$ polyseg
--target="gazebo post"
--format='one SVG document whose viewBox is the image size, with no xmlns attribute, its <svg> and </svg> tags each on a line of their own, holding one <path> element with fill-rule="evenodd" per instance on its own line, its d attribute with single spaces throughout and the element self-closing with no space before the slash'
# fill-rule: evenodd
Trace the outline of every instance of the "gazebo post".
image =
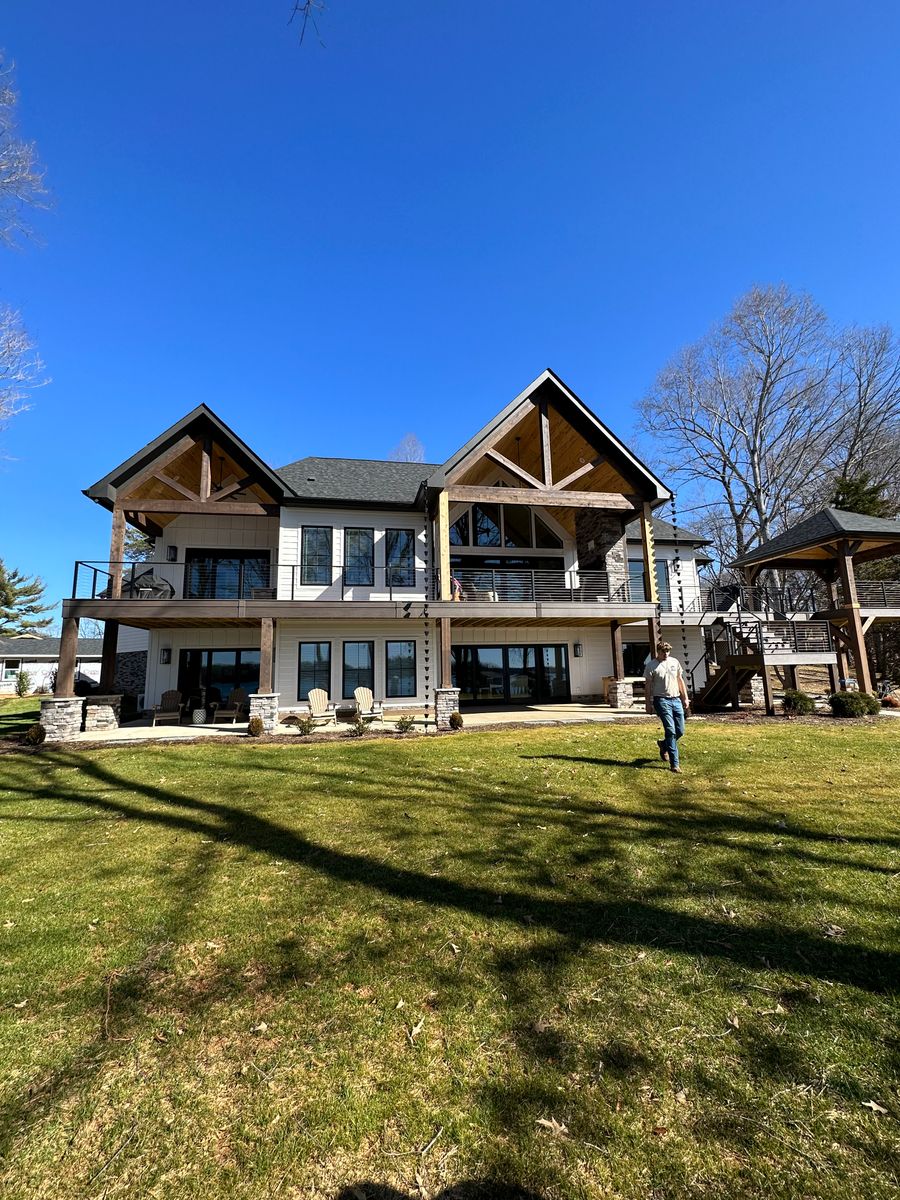
<svg viewBox="0 0 900 1200">
<path fill-rule="evenodd" d="M 869 693 L 872 689 L 872 683 L 856 585 L 851 543 L 845 539 L 841 541 L 838 547 L 838 564 L 843 591 L 843 606 L 848 616 L 848 634 L 854 657 L 857 679 L 860 690 Z"/>
</svg>

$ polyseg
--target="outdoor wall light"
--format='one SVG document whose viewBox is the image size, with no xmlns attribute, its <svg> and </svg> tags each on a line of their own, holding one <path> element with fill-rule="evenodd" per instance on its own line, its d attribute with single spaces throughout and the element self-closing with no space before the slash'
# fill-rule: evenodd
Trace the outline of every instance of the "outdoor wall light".
<svg viewBox="0 0 900 1200">
<path fill-rule="evenodd" d="M 577 658 L 581 658 L 583 655 L 583 645 L 580 641 L 576 641 L 573 646 L 574 656 Z"/>
<path fill-rule="evenodd" d="M 172 652 L 170 647 L 161 647 L 160 652 L 159 661 L 161 665 L 167 665 L 171 664 L 172 658 Z"/>
<path fill-rule="evenodd" d="M 168 545 L 166 551 L 166 557 L 168 562 L 176 562 L 178 554 L 178 547 L 173 545 Z"/>
</svg>

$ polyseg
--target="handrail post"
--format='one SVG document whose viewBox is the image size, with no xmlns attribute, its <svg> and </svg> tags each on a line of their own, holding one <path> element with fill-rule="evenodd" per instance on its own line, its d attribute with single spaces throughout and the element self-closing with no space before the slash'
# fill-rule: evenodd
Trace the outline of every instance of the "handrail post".
<svg viewBox="0 0 900 1200">
<path fill-rule="evenodd" d="M 76 560 L 73 571 L 72 598 L 76 600 L 77 596 L 79 569 L 80 564 L 79 560 Z"/>
</svg>

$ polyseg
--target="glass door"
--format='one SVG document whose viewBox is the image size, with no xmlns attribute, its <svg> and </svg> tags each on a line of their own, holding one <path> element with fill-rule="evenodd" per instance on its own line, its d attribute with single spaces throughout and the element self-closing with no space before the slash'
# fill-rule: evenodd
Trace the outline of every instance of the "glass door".
<svg viewBox="0 0 900 1200">
<path fill-rule="evenodd" d="M 507 647 L 455 646 L 451 648 L 452 685 L 460 687 L 460 704 L 526 704 L 538 702 L 567 702 L 571 696 L 567 649 L 564 645 L 542 646 L 528 645 Z"/>
</svg>

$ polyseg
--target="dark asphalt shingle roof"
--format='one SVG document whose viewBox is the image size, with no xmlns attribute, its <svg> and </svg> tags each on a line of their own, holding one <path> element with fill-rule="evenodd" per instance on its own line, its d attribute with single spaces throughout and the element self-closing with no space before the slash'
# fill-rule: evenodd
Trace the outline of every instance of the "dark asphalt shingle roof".
<svg viewBox="0 0 900 1200">
<path fill-rule="evenodd" d="M 277 473 L 303 501 L 325 501 L 411 507 L 416 504 L 420 486 L 439 466 L 434 464 L 358 459 L 307 457 L 279 468 Z"/>
<path fill-rule="evenodd" d="M 52 637 L 12 637 L 6 638 L 0 637 L 0 655 L 30 660 L 40 658 L 58 658 L 61 638 Z M 102 653 L 102 638 L 79 638 L 77 645 L 77 657 L 100 657 Z"/>
<path fill-rule="evenodd" d="M 678 542 L 694 546 L 710 545 L 710 541 L 700 534 L 681 526 L 676 527 L 672 524 L 654 516 L 652 522 L 654 540 L 660 542 Z M 633 541 L 641 541 L 640 521 L 636 519 L 625 526 L 626 539 Z"/>
<path fill-rule="evenodd" d="M 900 521 L 869 516 L 829 507 L 822 510 L 764 543 L 730 565 L 744 565 L 759 561 L 767 561 L 775 557 L 783 557 L 797 550 L 841 537 L 858 537 L 879 539 L 900 538 Z"/>
</svg>

